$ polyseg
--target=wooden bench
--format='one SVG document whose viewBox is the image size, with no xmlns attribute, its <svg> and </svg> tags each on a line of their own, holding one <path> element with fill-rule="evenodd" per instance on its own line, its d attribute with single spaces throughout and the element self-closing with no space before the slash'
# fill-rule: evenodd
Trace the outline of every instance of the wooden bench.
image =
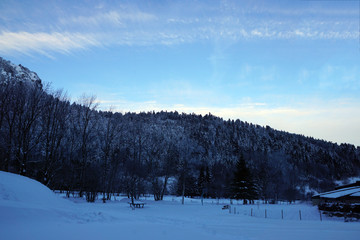
<svg viewBox="0 0 360 240">
<path fill-rule="evenodd" d="M 224 205 L 222 208 L 222 210 L 225 210 L 230 208 L 230 205 Z"/>
<path fill-rule="evenodd" d="M 130 207 L 135 208 L 143 208 L 145 204 L 146 203 L 138 202 L 133 202 L 135 203 L 129 202 Z"/>
</svg>

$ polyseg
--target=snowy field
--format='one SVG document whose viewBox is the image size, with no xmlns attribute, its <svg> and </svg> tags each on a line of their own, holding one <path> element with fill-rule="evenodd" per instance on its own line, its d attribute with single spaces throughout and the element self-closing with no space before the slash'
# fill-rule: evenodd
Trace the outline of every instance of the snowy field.
<svg viewBox="0 0 360 240">
<path fill-rule="evenodd" d="M 32 239 L 36 240 L 47 239 L 87 239 L 154 239 L 158 240 L 173 239 L 267 239 L 348 239 L 360 239 L 360 222 L 345 222 L 341 219 L 331 219 L 324 217 L 321 222 L 317 208 L 307 204 L 252 205 L 244 206 L 234 202 L 230 215 L 229 210 L 222 210 L 222 206 L 230 202 L 227 200 L 206 200 L 202 206 L 198 199 L 186 199 L 185 205 L 181 205 L 180 198 L 168 196 L 164 201 L 154 202 L 151 198 L 143 199 L 146 204 L 143 209 L 132 210 L 129 206 L 127 198 L 119 197 L 105 204 L 100 201 L 93 203 L 87 203 L 80 199 L 65 199 L 60 195 L 54 193 L 36 181 L 16 175 L 0 171 L 0 239 Z M 300 222 L 299 209 L 302 213 Z M 265 208 L 267 217 L 265 219 Z"/>
</svg>

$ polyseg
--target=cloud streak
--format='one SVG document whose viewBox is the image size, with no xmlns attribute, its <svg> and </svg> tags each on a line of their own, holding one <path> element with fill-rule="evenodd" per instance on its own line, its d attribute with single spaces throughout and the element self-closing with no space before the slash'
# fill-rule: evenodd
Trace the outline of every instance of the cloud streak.
<svg viewBox="0 0 360 240">
<path fill-rule="evenodd" d="M 84 26 L 92 28 L 101 27 L 109 25 L 115 27 L 125 27 L 127 22 L 147 22 L 156 20 L 158 18 L 152 14 L 139 11 L 113 10 L 105 12 L 101 12 L 91 16 L 76 16 L 69 18 L 63 18 L 59 19 L 59 22 L 64 25 L 71 25 Z"/>
<path fill-rule="evenodd" d="M 0 53 L 22 52 L 29 53 L 34 52 L 44 54 L 51 54 L 48 52 L 58 52 L 67 54 L 73 51 L 106 45 L 133 45 L 137 46 L 152 45 L 170 45 L 203 41 L 226 40 L 236 41 L 249 40 L 269 40 L 294 39 L 325 40 L 333 39 L 338 40 L 357 39 L 359 35 L 357 18 L 354 10 L 345 15 L 343 9 L 318 9 L 317 14 L 309 8 L 303 8 L 297 9 L 278 6 L 267 10 L 253 5 L 244 9 L 241 4 L 230 2 L 222 4 L 219 9 L 209 6 L 193 6 L 193 10 L 181 5 L 178 11 L 157 11 L 154 5 L 142 10 L 134 5 L 121 5 L 115 6 L 105 5 L 100 8 L 92 9 L 84 4 L 82 12 L 67 12 L 63 9 L 61 13 L 51 14 L 55 19 L 46 19 L 29 22 L 29 16 L 24 16 L 25 23 L 12 26 L 4 23 L 5 28 L 0 28 Z M 4 16 L 3 19 L 11 19 L 11 16 Z M 167 8 L 171 9 L 172 5 L 168 4 Z M 320 15 L 326 16 L 323 20 Z M 55 10 L 49 9 L 50 13 Z M 299 17 L 293 19 L 294 15 Z"/>
<path fill-rule="evenodd" d="M 33 52 L 51 56 L 50 52 L 58 52 L 64 54 L 68 54 L 75 50 L 79 50 L 94 46 L 98 47 L 102 45 L 98 39 L 90 34 L 76 33 L 71 33 L 67 32 L 63 33 L 59 32 L 48 33 L 42 32 L 35 33 L 23 32 L 1 32 L 0 37 L 0 53 L 4 54 L 8 54 L 11 52 L 18 52 L 30 54 Z"/>
</svg>

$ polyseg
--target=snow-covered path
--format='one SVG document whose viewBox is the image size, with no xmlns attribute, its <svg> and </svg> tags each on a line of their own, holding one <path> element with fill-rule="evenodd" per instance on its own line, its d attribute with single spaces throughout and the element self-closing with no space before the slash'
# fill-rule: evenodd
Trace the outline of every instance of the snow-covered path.
<svg viewBox="0 0 360 240">
<path fill-rule="evenodd" d="M 0 172 L 0 239 L 57 239 L 61 240 L 78 239 L 155 239 L 159 240 L 168 239 L 293 239 L 337 239 L 358 240 L 360 236 L 360 223 L 347 223 L 336 221 L 305 220 L 301 221 L 293 219 L 287 220 L 252 217 L 242 214 L 230 214 L 225 210 L 221 210 L 221 205 L 206 203 L 202 206 L 198 201 L 188 200 L 185 205 L 181 205 L 177 198 L 168 198 L 163 202 L 146 201 L 145 208 L 132 210 L 127 203 L 127 199 L 122 199 L 104 204 L 100 202 L 92 203 L 80 202 L 76 203 L 63 199 L 35 181 L 8 173 Z M 317 214 L 316 210 L 305 205 L 298 205 L 296 209 L 303 206 L 305 215 L 311 215 L 311 211 Z M 247 211 L 248 206 L 235 205 L 239 212 Z M 293 209 L 293 205 L 286 208 Z M 287 206 L 279 206 L 283 209 Z"/>
</svg>

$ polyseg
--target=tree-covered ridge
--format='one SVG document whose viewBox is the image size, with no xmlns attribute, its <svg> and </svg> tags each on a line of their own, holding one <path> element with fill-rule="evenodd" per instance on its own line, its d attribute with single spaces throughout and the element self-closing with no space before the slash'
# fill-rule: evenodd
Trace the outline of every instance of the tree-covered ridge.
<svg viewBox="0 0 360 240">
<path fill-rule="evenodd" d="M 174 112 L 122 113 L 97 110 L 98 106 L 94 97 L 83 96 L 75 103 L 70 103 L 65 94 L 60 91 L 52 91 L 42 83 L 36 74 L 23 67 L 17 66 L 0 58 L 0 169 L 25 175 L 37 179 L 53 189 L 76 190 L 93 200 L 98 192 L 102 192 L 105 198 L 113 192 L 124 192 L 135 198 L 144 193 L 152 193 L 157 200 L 161 199 L 166 192 L 176 193 L 180 195 L 214 197 L 229 197 L 233 194 L 231 190 L 239 154 L 243 154 L 244 159 L 260 198 L 267 200 L 306 198 L 307 190 L 323 191 L 331 188 L 336 180 L 359 175 L 360 163 L 360 148 L 349 144 L 337 144 L 272 129 L 268 126 L 264 127 L 238 120 L 224 120 L 209 113 L 204 116 Z"/>
</svg>

